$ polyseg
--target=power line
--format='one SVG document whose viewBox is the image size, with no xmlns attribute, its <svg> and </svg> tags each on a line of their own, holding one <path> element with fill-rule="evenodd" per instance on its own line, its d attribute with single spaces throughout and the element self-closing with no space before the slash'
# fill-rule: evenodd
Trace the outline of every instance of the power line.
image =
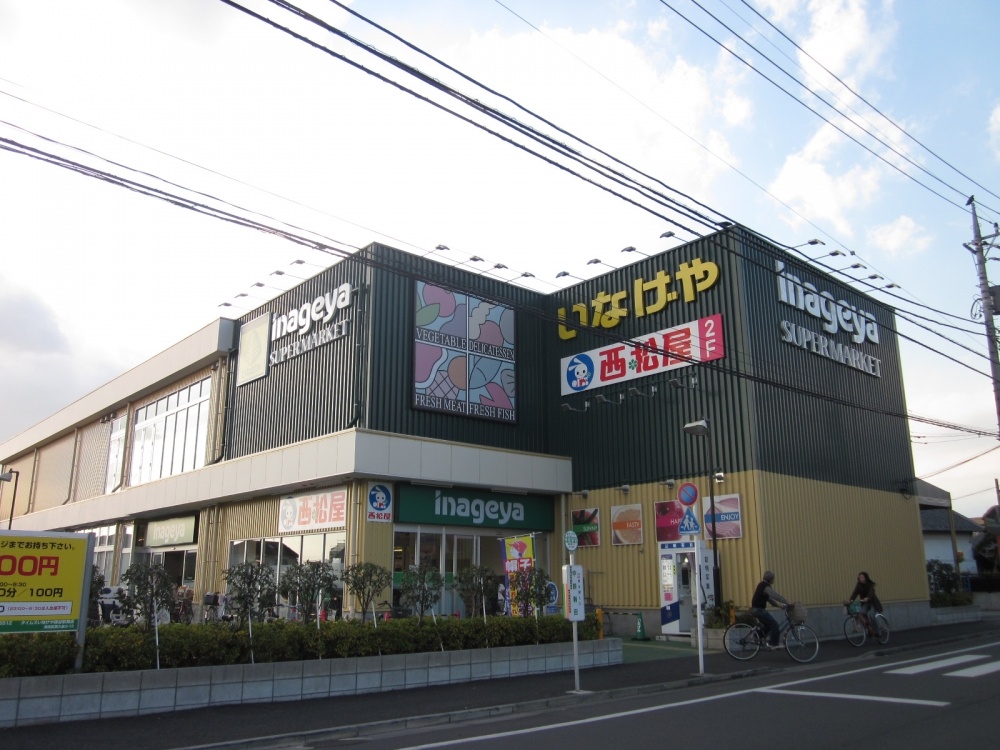
<svg viewBox="0 0 1000 750">
<path fill-rule="evenodd" d="M 1000 199 L 1000 195 L 994 193 L 977 181 L 960 170 L 906 130 L 820 62 L 769 20 L 760 13 L 746 0 L 740 0 L 742 3 L 803 54 L 815 63 L 847 90 L 889 123 L 898 131 L 936 158 L 940 162 L 994 197 Z"/>
</svg>

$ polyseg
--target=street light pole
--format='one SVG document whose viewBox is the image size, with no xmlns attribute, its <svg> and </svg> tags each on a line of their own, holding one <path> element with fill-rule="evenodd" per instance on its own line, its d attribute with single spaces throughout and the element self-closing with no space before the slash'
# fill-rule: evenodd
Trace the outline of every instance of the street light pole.
<svg viewBox="0 0 1000 750">
<path fill-rule="evenodd" d="M 711 528 L 713 548 L 713 584 L 715 596 L 715 606 L 720 607 L 722 603 L 722 588 L 718 552 L 718 539 L 716 531 L 716 512 L 714 491 L 715 479 L 714 473 L 715 469 L 713 454 L 713 443 L 712 436 L 710 430 L 706 435 L 708 446 L 709 469 L 708 476 L 710 499 Z"/>
<path fill-rule="evenodd" d="M 713 443 L 711 432 L 707 418 L 684 425 L 684 432 L 692 436 L 703 437 L 707 439 L 709 468 L 707 474 L 709 488 L 710 504 L 711 531 L 713 547 L 713 583 L 715 602 L 715 606 L 719 607 L 723 601 L 721 575 L 718 553 L 718 539 L 716 531 L 716 513 L 714 491 L 715 473 Z"/>
<path fill-rule="evenodd" d="M 19 470 L 10 469 L 7 472 L 0 474 L 0 481 L 4 481 L 9 482 L 13 480 L 14 484 L 11 503 L 11 507 L 8 524 L 8 530 L 12 529 L 12 521 L 14 514 L 19 474 Z"/>
</svg>

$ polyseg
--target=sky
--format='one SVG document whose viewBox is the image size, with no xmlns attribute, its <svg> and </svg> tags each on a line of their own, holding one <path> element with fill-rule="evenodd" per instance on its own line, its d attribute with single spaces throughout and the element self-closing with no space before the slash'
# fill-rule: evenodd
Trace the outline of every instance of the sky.
<svg viewBox="0 0 1000 750">
<path fill-rule="evenodd" d="M 0 148 L 0 230 L 0 443 L 218 318 L 237 317 L 334 261 L 330 254 L 90 176 L 94 169 L 344 249 L 379 242 L 520 281 L 542 292 L 597 274 L 632 260 L 622 247 L 653 253 L 713 231 L 600 178 L 580 179 L 584 170 L 560 155 L 543 162 L 513 131 L 370 54 L 375 50 L 543 132 L 587 142 L 584 152 L 640 171 L 712 210 L 826 265 L 910 318 L 897 320 L 909 412 L 926 420 L 911 422 L 916 475 L 951 493 L 956 511 L 975 518 L 997 503 L 998 423 L 981 310 L 967 197 L 975 195 L 984 236 L 999 216 L 1000 88 L 986 33 L 1000 18 L 1000 6 L 990 0 L 811 0 L 554 0 L 356 0 L 348 8 L 410 43 L 410 47 L 327 0 L 299 0 L 297 7 L 369 46 L 359 46 L 266 0 L 99 0 L 0 0 Z M 325 52 L 232 6 L 243 6 L 327 48 Z M 405 85 L 422 99 L 373 75 Z M 82 164 L 70 171 L 51 162 Z"/>
</svg>

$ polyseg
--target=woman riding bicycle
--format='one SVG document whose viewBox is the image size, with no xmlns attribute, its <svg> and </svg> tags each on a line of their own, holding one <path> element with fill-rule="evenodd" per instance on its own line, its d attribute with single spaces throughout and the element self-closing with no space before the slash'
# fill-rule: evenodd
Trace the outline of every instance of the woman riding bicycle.
<svg viewBox="0 0 1000 750">
<path fill-rule="evenodd" d="M 771 614 L 765 610 L 768 603 L 785 608 L 791 605 L 784 597 L 774 590 L 772 585 L 775 578 L 774 571 L 765 571 L 761 581 L 756 588 L 751 601 L 751 613 L 756 617 L 763 627 L 768 638 L 767 648 L 773 649 L 778 646 L 779 632 L 779 625 Z"/>
<path fill-rule="evenodd" d="M 857 583 L 851 595 L 848 603 L 860 598 L 862 605 L 862 611 L 866 618 L 869 635 L 874 634 L 875 615 L 883 611 L 883 607 L 875 592 L 875 583 L 864 570 L 863 571 L 858 574 Z"/>
</svg>

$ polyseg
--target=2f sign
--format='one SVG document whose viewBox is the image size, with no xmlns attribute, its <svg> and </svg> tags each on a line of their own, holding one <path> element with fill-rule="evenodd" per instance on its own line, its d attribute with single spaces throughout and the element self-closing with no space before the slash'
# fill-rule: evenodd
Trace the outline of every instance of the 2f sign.
<svg viewBox="0 0 1000 750">
<path fill-rule="evenodd" d="M 565 616 L 571 622 L 581 622 L 585 620 L 584 579 L 582 565 L 564 565 L 562 569 L 564 590 Z"/>
</svg>

